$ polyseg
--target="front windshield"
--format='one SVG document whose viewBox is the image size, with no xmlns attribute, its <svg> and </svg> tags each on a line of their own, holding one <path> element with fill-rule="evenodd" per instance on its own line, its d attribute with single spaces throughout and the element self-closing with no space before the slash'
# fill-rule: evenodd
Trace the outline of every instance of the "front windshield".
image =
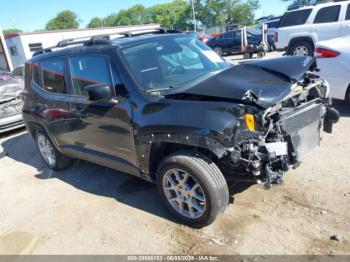
<svg viewBox="0 0 350 262">
<path fill-rule="evenodd" d="M 123 49 L 122 54 L 130 71 L 140 86 L 147 91 L 160 90 L 179 87 L 190 83 L 211 73 L 223 70 L 229 66 L 224 60 L 203 43 L 197 39 L 192 37 L 166 37 Z"/>
</svg>

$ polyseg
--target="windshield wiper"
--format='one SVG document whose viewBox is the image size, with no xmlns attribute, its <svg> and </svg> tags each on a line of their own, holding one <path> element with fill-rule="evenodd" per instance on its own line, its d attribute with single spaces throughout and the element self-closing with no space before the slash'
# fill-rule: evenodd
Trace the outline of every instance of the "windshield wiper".
<svg viewBox="0 0 350 262">
<path fill-rule="evenodd" d="M 167 91 L 176 87 L 170 86 L 167 88 L 155 89 L 145 90 L 145 89 L 143 90 L 147 93 L 155 93 L 163 91 Z"/>
</svg>

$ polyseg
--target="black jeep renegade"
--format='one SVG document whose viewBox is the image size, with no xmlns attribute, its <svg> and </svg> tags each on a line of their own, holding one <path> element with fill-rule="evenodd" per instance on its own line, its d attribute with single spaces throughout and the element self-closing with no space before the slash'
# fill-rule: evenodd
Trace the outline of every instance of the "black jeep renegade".
<svg viewBox="0 0 350 262">
<path fill-rule="evenodd" d="M 74 159 L 82 159 L 136 176 L 157 184 L 161 201 L 181 222 L 194 227 L 203 227 L 213 222 L 218 215 L 224 211 L 229 202 L 228 185 L 233 182 L 261 182 L 269 189 L 273 183 L 283 183 L 283 173 L 298 166 L 305 155 L 319 146 L 322 129 L 331 133 L 332 125 L 339 119 L 338 112 L 328 106 L 329 85 L 313 73 L 316 69 L 315 61 L 307 57 L 290 57 L 250 62 L 234 65 L 227 63 L 203 43 L 186 34 L 168 34 L 163 30 L 155 34 L 121 35 L 111 40 L 104 36 L 97 36 L 90 39 L 61 41 L 57 46 L 37 53 L 26 65 L 23 117 L 27 128 L 34 138 L 43 159 L 51 169 L 60 170 L 67 168 Z"/>
</svg>

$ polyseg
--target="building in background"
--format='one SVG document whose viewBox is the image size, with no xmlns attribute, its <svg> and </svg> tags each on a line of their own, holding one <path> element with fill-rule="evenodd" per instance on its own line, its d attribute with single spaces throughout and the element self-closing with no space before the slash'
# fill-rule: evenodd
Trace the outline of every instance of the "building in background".
<svg viewBox="0 0 350 262">
<path fill-rule="evenodd" d="M 62 40 L 83 37 L 87 37 L 96 35 L 111 34 L 117 34 L 121 32 L 131 31 L 146 30 L 150 30 L 159 28 L 161 26 L 158 24 L 151 24 L 149 25 L 121 26 L 117 27 L 96 28 L 88 29 L 76 29 L 66 30 L 46 31 L 27 33 L 19 33 L 9 34 L 5 36 L 8 50 L 13 66 L 16 67 L 25 63 L 26 60 L 31 58 L 34 53 L 43 49 L 57 45 L 58 42 Z"/>
<path fill-rule="evenodd" d="M 13 69 L 9 53 L 8 52 L 8 51 L 5 39 L 1 29 L 0 27 L 0 70 L 8 71 L 12 71 Z"/>
</svg>

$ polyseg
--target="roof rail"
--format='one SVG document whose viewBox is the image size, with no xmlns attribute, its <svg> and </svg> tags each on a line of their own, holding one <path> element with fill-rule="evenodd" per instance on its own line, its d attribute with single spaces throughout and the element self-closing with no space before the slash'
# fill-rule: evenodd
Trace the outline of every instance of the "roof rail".
<svg viewBox="0 0 350 262">
<path fill-rule="evenodd" d="M 319 2 L 315 1 L 308 4 L 294 5 L 292 5 L 288 11 L 294 11 L 300 8 L 307 7 L 317 6 L 320 5 L 332 3 L 345 2 L 350 0 L 326 0 L 328 1 L 323 1 Z"/>
<path fill-rule="evenodd" d="M 38 51 L 33 54 L 33 57 L 44 53 L 53 52 L 53 49 L 64 48 L 73 45 L 83 45 L 87 46 L 98 45 L 110 45 L 112 44 L 111 40 L 111 36 L 115 35 L 119 37 L 114 38 L 116 39 L 119 38 L 137 36 L 149 34 L 166 34 L 181 33 L 181 31 L 161 27 L 156 29 L 147 29 L 132 31 L 126 31 L 108 34 L 95 35 L 95 36 L 82 37 L 67 39 L 62 40 L 58 42 L 56 46 L 49 47 L 42 50 Z"/>
</svg>

